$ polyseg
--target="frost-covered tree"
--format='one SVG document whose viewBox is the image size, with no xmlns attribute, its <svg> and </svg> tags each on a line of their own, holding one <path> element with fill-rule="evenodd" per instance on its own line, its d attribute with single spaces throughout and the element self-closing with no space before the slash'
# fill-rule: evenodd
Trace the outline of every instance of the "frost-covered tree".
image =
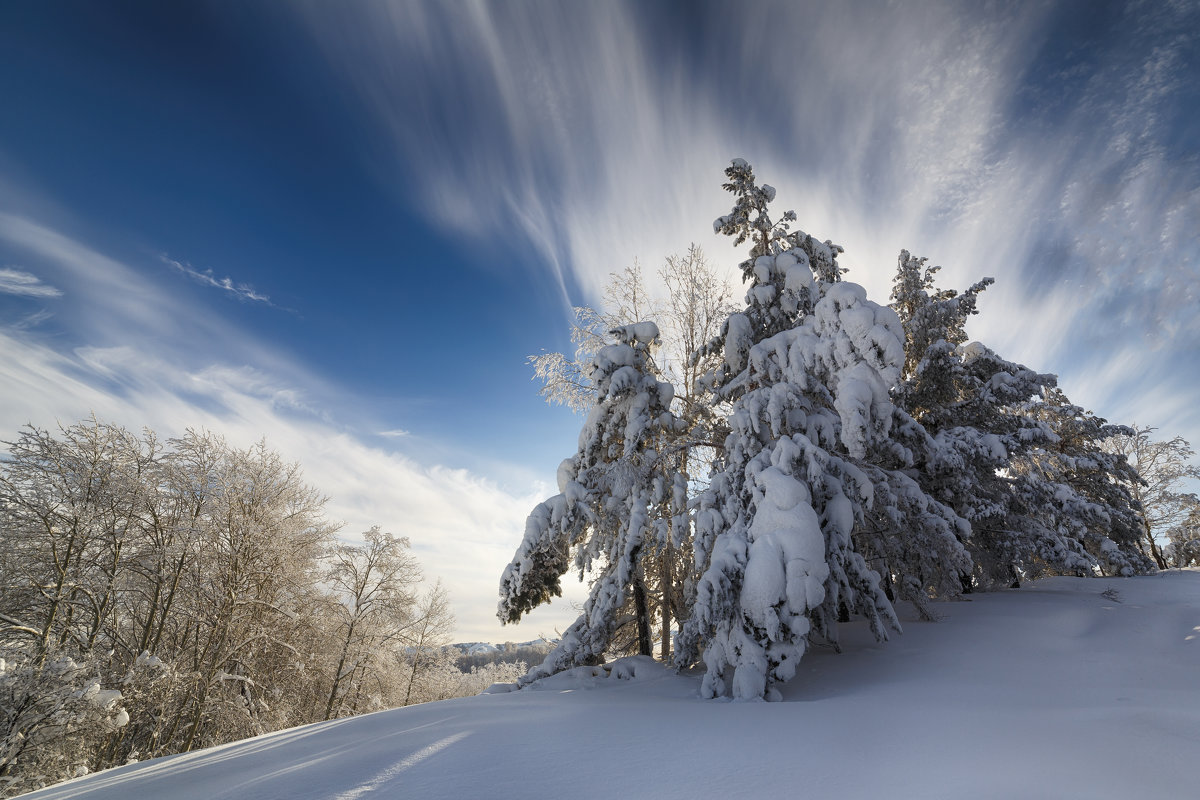
<svg viewBox="0 0 1200 800">
<path fill-rule="evenodd" d="M 370 531 L 363 546 L 330 546 L 334 525 L 324 518 L 324 497 L 304 482 L 299 469 L 262 444 L 241 450 L 214 434 L 195 430 L 164 443 L 149 430 L 139 435 L 93 418 L 53 431 L 30 427 L 9 443 L 0 464 L 0 643 L 0 792 L 72 775 L 79 768 L 95 769 L 200 747 L 334 716 L 384 708 L 402 703 L 414 673 L 404 655 L 445 635 L 449 617 L 443 592 L 421 601 L 407 587 L 418 571 L 404 540 Z"/>
<path fill-rule="evenodd" d="M 1106 449 L 1127 458 L 1142 480 L 1128 483 L 1130 491 L 1142 508 L 1143 518 L 1140 545 L 1155 561 L 1161 570 L 1167 568 L 1168 562 L 1163 552 L 1164 542 L 1172 540 L 1171 531 L 1186 525 L 1187 520 L 1195 515 L 1199 500 L 1194 492 L 1187 491 L 1188 482 L 1200 481 L 1200 468 L 1192 462 L 1195 453 L 1188 441 L 1179 436 L 1163 440 L 1152 439 L 1156 428 L 1135 426 L 1129 432 L 1109 438 L 1105 444 Z M 1186 527 L 1176 532 L 1177 538 Z"/>
<path fill-rule="evenodd" d="M 371 663 L 385 647 L 397 645 L 407 629 L 419 623 L 414 612 L 416 603 L 415 587 L 421 580 L 420 568 L 411 553 L 408 538 L 394 536 L 375 527 L 364 533 L 362 544 L 339 543 L 332 548 L 327 580 L 338 602 L 331 604 L 339 646 L 336 663 L 329 680 L 330 687 L 323 718 L 327 720 L 347 714 L 361 681 L 370 674 Z"/>
<path fill-rule="evenodd" d="M 617 327 L 658 318 L 662 313 L 663 305 L 653 297 L 647 286 L 645 273 L 636 259 L 633 265 L 611 274 L 604 291 L 602 307 L 598 310 L 587 306 L 575 307 L 570 336 L 576 350 L 572 357 L 558 352 L 545 352 L 527 357 L 527 361 L 534 367 L 534 377 L 544 384 L 539 392 L 549 403 L 564 405 L 576 412 L 586 412 L 594 405 L 595 385 L 589 377 L 591 365 L 598 351 L 607 344 L 608 332 Z"/>
<path fill-rule="evenodd" d="M 1189 510 L 1187 516 L 1180 522 L 1170 528 L 1167 533 L 1169 544 L 1164 550 L 1164 558 L 1171 567 L 1200 566 L 1200 500 L 1190 499 L 1187 503 Z"/>
<path fill-rule="evenodd" d="M 141 477 L 150 470 L 158 445 L 151 437 L 144 444 L 127 430 L 92 419 L 54 432 L 29 425 L 14 442 L 6 442 L 10 455 L 0 470 L 0 521 L 5 531 L 5 548 L 0 575 L 0 644 L 9 639 L 31 646 L 38 662 L 55 650 L 70 646 L 77 653 L 111 647 L 112 616 L 116 610 L 118 574 L 126 562 L 125 551 L 146 500 L 147 488 Z"/>
<path fill-rule="evenodd" d="M 322 577 L 321 558 L 336 527 L 323 517 L 325 497 L 304 482 L 298 464 L 288 462 L 262 442 L 246 449 L 233 448 L 212 434 L 192 432 L 174 443 L 178 453 L 189 454 L 199 463 L 209 463 L 208 450 L 216 455 L 197 488 L 204 504 L 204 534 L 189 566 L 188 608 L 169 646 L 187 654 L 184 692 L 164 715 L 169 721 L 163 736 L 181 751 L 266 732 L 282 726 L 274 690 L 305 680 L 306 666 L 297 657 L 291 641 L 302 636 L 309 623 L 305 611 L 317 600 L 315 590 Z"/>
<path fill-rule="evenodd" d="M 444 696 L 430 696 L 429 686 L 437 682 L 435 677 L 444 665 L 453 661 L 447 651 L 448 639 L 454 627 L 454 619 L 449 602 L 449 597 L 440 580 L 422 595 L 413 613 L 413 623 L 407 627 L 402 640 L 403 646 L 400 657 L 406 677 L 401 705 L 440 699 Z"/>
<path fill-rule="evenodd" d="M 572 561 L 581 574 L 593 574 L 592 586 L 581 616 L 563 635 L 556 648 L 524 678 L 525 682 L 601 658 L 610 643 L 621 606 L 640 590 L 644 559 L 653 544 L 671 536 L 671 519 L 685 513 L 686 483 L 673 468 L 677 461 L 668 446 L 680 426 L 670 407 L 674 392 L 670 384 L 657 379 L 651 367 L 650 348 L 659 339 L 658 327 L 647 321 L 613 329 L 613 343 L 598 350 L 587 376 L 597 392 L 595 402 L 581 431 L 578 452 L 559 467 L 559 494 L 538 505 L 529 517 L 523 542 L 501 578 L 499 616 L 503 622 L 514 622 L 532 608 L 560 593 L 560 580 Z M 648 614 L 639 607 L 642 629 L 648 633 Z"/>
<path fill-rule="evenodd" d="M 912 454 L 896 437 L 920 432 L 893 404 L 888 392 L 898 380 L 904 357 L 903 330 L 894 311 L 867 300 L 863 287 L 842 281 L 837 246 L 789 229 L 792 212 L 773 220 L 769 207 L 775 190 L 757 185 L 750 165 L 737 158 L 726 171 L 726 187 L 736 198 L 733 211 L 714 222 L 714 230 L 754 244 L 741 269 L 749 285 L 745 310 L 731 315 L 704 352 L 721 352 L 722 362 L 701 380 L 718 401 L 732 404 L 723 461 L 697 505 L 695 555 L 701 573 L 692 614 L 683 628 L 676 663 L 684 667 L 702 657 L 706 667 L 701 693 L 709 698 L 730 691 L 737 699 L 776 698 L 775 684 L 791 678 L 813 635 L 836 643 L 838 618 L 860 613 L 880 640 L 900 627 L 879 576 L 861 552 L 855 536 L 867 537 L 868 518 L 889 528 L 872 532 L 871 556 L 901 558 L 918 541 L 961 567 L 967 562 L 955 535 L 962 522 L 947 508 L 928 498 L 904 470 L 913 466 Z M 908 537 L 908 543 L 887 544 L 895 536 Z"/>
</svg>

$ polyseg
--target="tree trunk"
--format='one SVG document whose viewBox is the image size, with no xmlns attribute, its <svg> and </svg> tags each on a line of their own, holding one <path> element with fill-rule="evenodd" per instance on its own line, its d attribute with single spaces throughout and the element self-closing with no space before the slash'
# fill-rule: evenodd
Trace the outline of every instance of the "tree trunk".
<svg viewBox="0 0 1200 800">
<path fill-rule="evenodd" d="M 330 695 L 329 695 L 324 713 L 324 720 L 329 721 L 332 716 L 338 693 L 343 677 L 342 672 L 346 663 L 353 637 L 356 620 L 352 620 L 349 624 L 339 660 L 332 678 Z"/>
<path fill-rule="evenodd" d="M 671 646 L 671 596 L 673 585 L 672 565 L 673 551 L 669 541 L 662 556 L 661 581 L 662 585 L 661 634 L 660 657 L 663 663 L 669 663 Z"/>
<path fill-rule="evenodd" d="M 1167 565 L 1166 561 L 1156 542 L 1152 531 L 1147 521 L 1143 520 L 1147 539 L 1151 549 L 1151 554 L 1160 570 L 1167 570 Z"/>
<path fill-rule="evenodd" d="M 642 577 L 639 575 L 635 578 L 633 587 L 638 633 L 638 651 L 640 655 L 652 656 L 652 647 L 648 606 L 645 587 Z"/>
<path fill-rule="evenodd" d="M 418 647 L 413 654 L 412 668 L 406 690 L 403 706 L 409 706 L 419 666 L 420 656 L 420 649 Z"/>
</svg>

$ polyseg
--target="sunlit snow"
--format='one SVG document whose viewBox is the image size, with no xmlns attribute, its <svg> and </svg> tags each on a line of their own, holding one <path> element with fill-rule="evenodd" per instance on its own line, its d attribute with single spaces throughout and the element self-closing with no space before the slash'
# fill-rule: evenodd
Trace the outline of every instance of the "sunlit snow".
<svg viewBox="0 0 1200 800">
<path fill-rule="evenodd" d="M 1183 570 L 1142 577 L 1102 579 L 1053 578 L 962 602 L 937 604 L 941 623 L 921 623 L 901 609 L 906 633 L 881 646 L 857 623 L 844 627 L 842 655 L 816 647 L 800 664 L 796 678 L 782 687 L 783 703 L 705 701 L 698 699 L 699 677 L 676 674 L 646 659 L 625 660 L 605 668 L 578 667 L 521 690 L 433 703 L 293 729 L 224 746 L 118 768 L 27 795 L 32 800 L 54 798 L 190 800 L 510 797 L 711 797 L 1159 798 L 1196 796 L 1195 761 L 1200 735 L 1200 570 Z"/>
</svg>

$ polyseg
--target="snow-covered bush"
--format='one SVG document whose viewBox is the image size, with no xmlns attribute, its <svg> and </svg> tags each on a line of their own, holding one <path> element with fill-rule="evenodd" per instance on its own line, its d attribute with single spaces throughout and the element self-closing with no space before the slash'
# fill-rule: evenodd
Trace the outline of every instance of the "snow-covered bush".
<svg viewBox="0 0 1200 800">
<path fill-rule="evenodd" d="M 69 656 L 50 656 L 43 660 L 9 650 L 0 659 L 0 793 L 6 796 L 18 794 L 89 772 L 94 766 L 95 751 L 103 740 L 127 724 L 130 716 L 122 704 L 122 691 L 103 688 L 91 665 L 77 662 Z"/>
</svg>

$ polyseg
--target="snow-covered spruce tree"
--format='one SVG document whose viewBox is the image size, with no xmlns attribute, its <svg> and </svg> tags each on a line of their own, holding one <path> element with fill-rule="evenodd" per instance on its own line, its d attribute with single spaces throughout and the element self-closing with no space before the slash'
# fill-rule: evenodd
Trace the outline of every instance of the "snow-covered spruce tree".
<svg viewBox="0 0 1200 800">
<path fill-rule="evenodd" d="M 560 403 L 586 414 L 594 402 L 595 390 L 587 376 L 592 361 L 612 329 L 652 318 L 660 327 L 661 342 L 655 349 L 651 371 L 657 379 L 670 382 L 674 388 L 673 412 L 682 420 L 683 429 L 672 444 L 679 461 L 676 471 L 687 476 L 692 497 L 698 492 L 698 475 L 707 475 L 715 450 L 725 438 L 723 409 L 709 403 L 696 389 L 696 379 L 713 366 L 715 355 L 703 360 L 690 357 L 717 333 L 723 320 L 733 311 L 731 286 L 718 274 L 695 243 L 683 254 L 669 255 L 658 272 L 660 286 L 666 289 L 666 301 L 656 301 L 647 275 L 637 263 L 609 276 L 600 311 L 585 307 L 576 308 L 570 336 L 577 348 L 573 359 L 561 353 L 544 353 L 528 358 L 544 386 L 540 393 L 551 403 Z M 643 652 L 652 635 L 637 623 L 644 617 L 639 604 L 647 604 L 650 618 L 658 621 L 660 659 L 669 662 L 675 621 L 688 614 L 693 580 L 691 528 L 686 528 L 652 544 L 652 552 L 642 553 L 644 585 L 638 582 L 620 617 L 609 651 L 610 655 Z"/>
<path fill-rule="evenodd" d="M 854 612 L 865 617 L 879 640 L 900 626 L 883 586 L 855 542 L 869 518 L 887 521 L 890 528 L 867 538 L 877 541 L 907 535 L 909 544 L 875 548 L 871 555 L 900 555 L 920 545 L 962 569 L 969 563 L 955 535 L 963 523 L 947 508 L 927 498 L 904 468 L 912 466 L 912 454 L 895 436 L 920 433 L 919 427 L 895 408 L 888 394 L 903 365 L 903 331 L 895 312 L 867 300 L 862 287 L 842 281 L 837 246 L 789 229 L 792 211 L 775 221 L 768 212 L 774 189 L 756 184 L 751 166 L 739 158 L 727 168 L 725 188 L 737 197 L 733 211 L 715 222 L 715 230 L 752 243 L 751 256 L 740 266 L 749 285 L 744 312 L 732 314 L 706 352 L 723 352 L 723 361 L 702 380 L 717 400 L 732 403 L 723 463 L 697 504 L 695 554 L 701 575 L 691 616 L 681 632 L 676 664 L 684 667 L 702 658 L 706 667 L 701 694 L 710 698 L 730 691 L 736 699 L 778 698 L 774 685 L 791 678 L 814 633 L 836 644 L 838 619 Z"/>
<path fill-rule="evenodd" d="M 498 615 L 503 622 L 514 622 L 532 608 L 560 594 L 560 577 L 569 569 L 573 549 L 574 564 L 581 574 L 595 574 L 582 615 L 568 628 L 553 651 L 520 681 L 524 684 L 573 666 L 595 663 L 608 648 L 622 604 L 638 589 L 644 557 L 654 542 L 662 543 L 673 533 L 687 528 L 678 522 L 686 513 L 686 480 L 673 469 L 678 460 L 668 444 L 680 425 L 670 409 L 674 389 L 654 376 L 649 351 L 660 336 L 656 325 L 650 321 L 615 328 L 610 334 L 616 342 L 600 349 L 592 362 L 589 379 L 596 389 L 595 402 L 580 434 L 578 452 L 560 466 L 558 477 L 560 493 L 538 505 L 528 519 L 524 539 L 501 579 Z M 641 623 L 648 632 L 648 618 Z"/>
<path fill-rule="evenodd" d="M 924 490 L 972 523 L 967 543 L 975 563 L 974 577 L 964 579 L 964 587 L 1018 584 L 1022 573 L 1030 577 L 1047 571 L 1089 575 L 1098 562 L 1119 573 L 1138 568 L 1123 531 L 1132 509 L 1113 482 L 1123 480 L 1123 466 L 1099 454 L 1099 442 L 1115 431 L 1071 405 L 1056 388 L 1056 378 L 1007 361 L 979 343 L 966 343 L 965 321 L 976 312 L 977 295 L 993 281 L 985 278 L 960 295 L 952 290 L 933 290 L 933 276 L 938 269 L 902 250 L 891 297 L 905 329 L 905 370 L 894 397 L 934 438 L 936 445 L 916 475 Z M 1058 425 L 1071 440 L 1064 444 Z M 1096 474 L 1086 477 L 1080 469 L 1090 469 Z"/>
</svg>

